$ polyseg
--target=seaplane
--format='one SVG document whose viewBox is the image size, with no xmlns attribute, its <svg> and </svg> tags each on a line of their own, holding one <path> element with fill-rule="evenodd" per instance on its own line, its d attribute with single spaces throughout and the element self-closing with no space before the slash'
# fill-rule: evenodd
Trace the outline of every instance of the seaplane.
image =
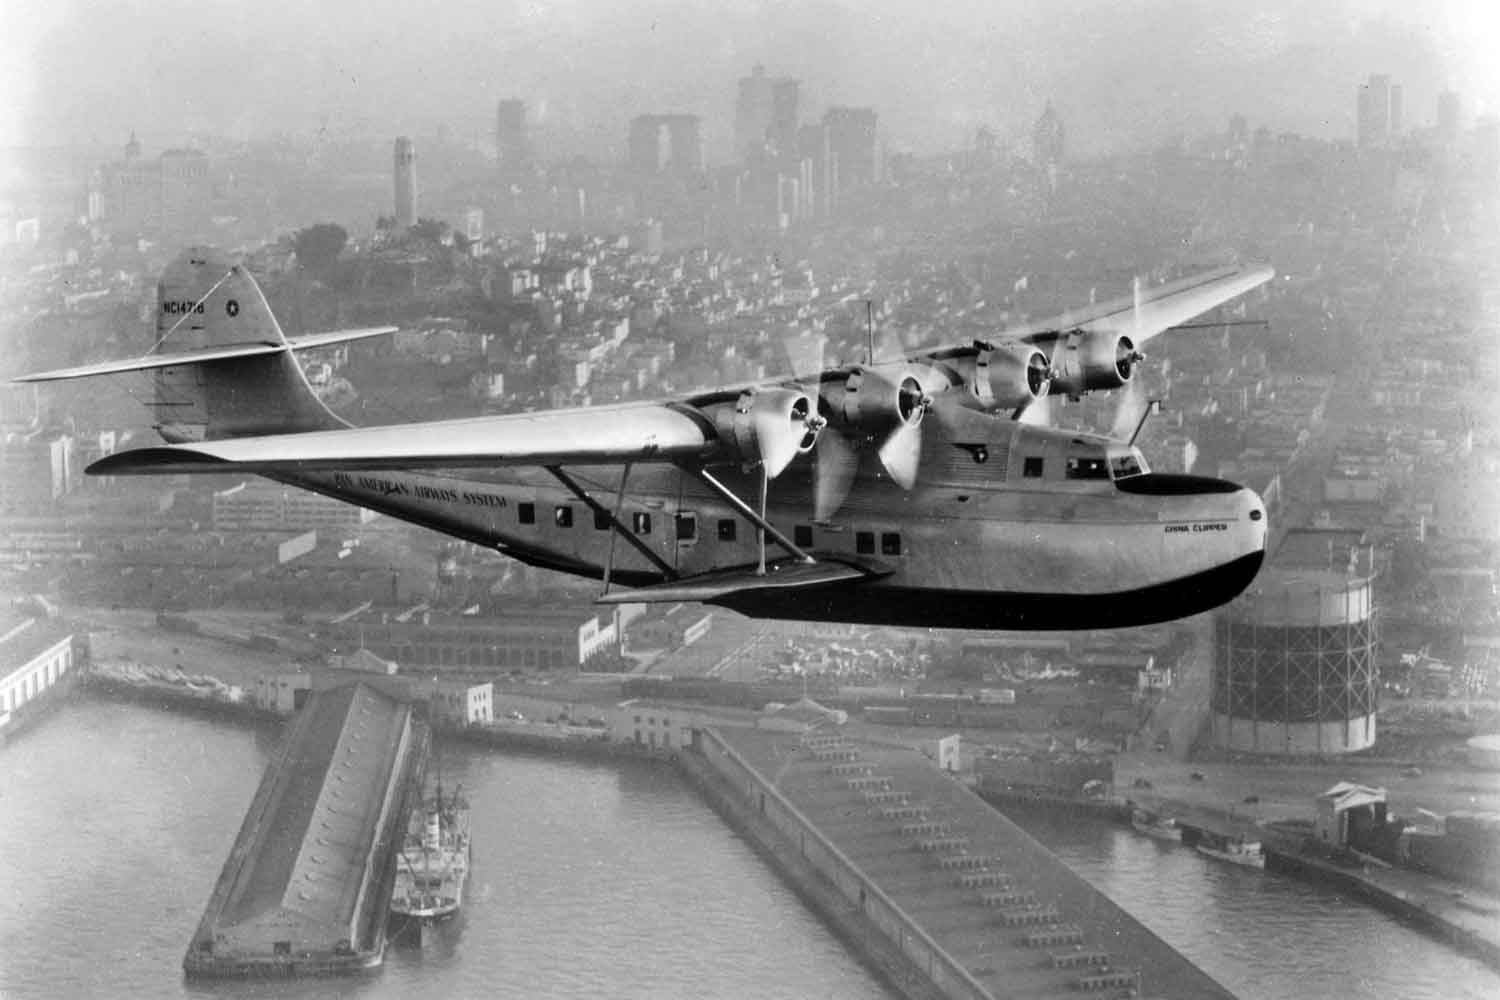
<svg viewBox="0 0 1500 1000">
<path fill-rule="evenodd" d="M 1029 419 L 1048 398 L 1125 389 L 1135 376 L 1148 341 L 1268 282 L 1275 272 L 1266 265 L 1230 266 L 1151 287 L 979 340 L 660 400 L 364 427 L 353 426 L 322 403 L 298 360 L 299 353 L 389 333 L 393 326 L 287 337 L 250 272 L 217 251 L 193 247 L 168 266 L 159 282 L 154 346 L 143 356 L 27 375 L 14 381 L 35 382 L 150 373 L 154 424 L 163 444 L 110 453 L 86 469 L 92 475 L 257 475 L 408 521 L 539 567 L 599 580 L 601 603 L 699 601 L 763 618 L 977 629 L 1059 630 L 1134 626 L 1185 617 L 1226 603 L 1251 583 L 1263 562 L 1267 536 L 1266 506 L 1254 491 L 1221 479 L 1152 472 L 1132 436 L 1070 430 Z"/>
</svg>

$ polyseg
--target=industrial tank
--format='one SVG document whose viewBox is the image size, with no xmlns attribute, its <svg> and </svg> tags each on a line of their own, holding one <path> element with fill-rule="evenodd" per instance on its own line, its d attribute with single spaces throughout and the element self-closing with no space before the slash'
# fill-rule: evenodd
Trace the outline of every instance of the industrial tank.
<svg viewBox="0 0 1500 1000">
<path fill-rule="evenodd" d="M 1232 751 L 1288 755 L 1349 753 L 1370 747 L 1375 742 L 1377 695 L 1376 619 L 1370 575 L 1328 570 L 1271 570 L 1241 597 L 1220 612 L 1215 623 L 1215 653 L 1211 700 L 1213 745 Z"/>
</svg>

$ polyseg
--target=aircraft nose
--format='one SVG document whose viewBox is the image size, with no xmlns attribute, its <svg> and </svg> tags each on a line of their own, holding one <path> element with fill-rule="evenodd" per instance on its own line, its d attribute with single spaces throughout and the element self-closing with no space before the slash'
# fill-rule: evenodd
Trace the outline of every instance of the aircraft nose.
<svg viewBox="0 0 1500 1000">
<path fill-rule="evenodd" d="M 1269 526 L 1265 502 L 1255 491 L 1241 486 L 1235 493 L 1236 508 L 1238 512 L 1237 523 L 1243 526 L 1242 533 L 1247 541 L 1247 550 L 1264 552 L 1267 541 Z"/>
</svg>

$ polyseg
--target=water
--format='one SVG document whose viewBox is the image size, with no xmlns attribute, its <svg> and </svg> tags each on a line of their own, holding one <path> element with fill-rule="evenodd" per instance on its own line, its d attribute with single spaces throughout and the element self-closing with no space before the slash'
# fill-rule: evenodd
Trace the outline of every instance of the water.
<svg viewBox="0 0 1500 1000">
<path fill-rule="evenodd" d="M 180 961 L 279 734 L 113 702 L 74 701 L 0 752 L 0 997 L 406 997 L 410 995 L 584 998 L 868 998 L 885 992 L 742 841 L 665 769 L 637 763 L 595 764 L 450 746 L 441 755 L 446 786 L 461 782 L 473 806 L 476 854 L 463 917 L 427 951 L 392 949 L 383 970 L 361 980 L 187 984 Z M 1338 995 L 1470 1000 L 1500 996 L 1500 974 L 1370 907 L 1290 878 L 1222 864 L 1109 825 L 1015 815 L 1071 865 L 1244 1000 L 1285 1000 Z"/>
<path fill-rule="evenodd" d="M 1218 862 L 1182 846 L 1151 839 L 1119 826 L 1013 811 L 1007 814 L 1144 924 L 1244 1000 L 1303 1000 L 1308 997 L 1377 996 L 1416 1000 L 1477 1000 L 1500 997 L 1500 973 L 1366 904 L 1294 878 Z"/>
<path fill-rule="evenodd" d="M 447 746 L 441 758 L 446 788 L 461 782 L 471 803 L 476 852 L 463 916 L 428 950 L 391 949 L 384 968 L 367 978 L 276 983 L 186 983 L 180 962 L 279 734 L 109 702 L 76 700 L 0 752 L 0 997 L 412 997 L 666 998 L 864 998 L 886 995 L 881 986 L 743 843 L 668 770 L 644 763 L 595 764 Z"/>
</svg>

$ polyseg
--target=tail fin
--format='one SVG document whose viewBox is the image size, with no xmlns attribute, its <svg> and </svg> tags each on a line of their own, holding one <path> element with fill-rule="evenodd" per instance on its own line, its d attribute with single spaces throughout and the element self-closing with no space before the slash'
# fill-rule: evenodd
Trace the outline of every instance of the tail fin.
<svg viewBox="0 0 1500 1000">
<path fill-rule="evenodd" d="M 199 441 L 227 437 L 330 429 L 347 425 L 324 406 L 311 389 L 256 281 L 245 269 L 213 249 L 190 248 L 169 265 L 159 280 L 154 353 L 270 348 L 268 353 L 238 354 L 157 369 L 153 411 L 159 432 L 170 442 Z"/>
<path fill-rule="evenodd" d="M 151 406 L 160 434 L 174 443 L 234 437 L 333 429 L 349 426 L 317 398 L 292 352 L 388 332 L 394 328 L 375 328 L 287 339 L 250 272 L 213 249 L 190 248 L 169 265 L 159 281 L 155 339 L 149 353 L 137 359 L 105 363 L 26 376 L 15 381 L 45 381 L 149 370 L 155 371 L 155 393 Z"/>
</svg>

